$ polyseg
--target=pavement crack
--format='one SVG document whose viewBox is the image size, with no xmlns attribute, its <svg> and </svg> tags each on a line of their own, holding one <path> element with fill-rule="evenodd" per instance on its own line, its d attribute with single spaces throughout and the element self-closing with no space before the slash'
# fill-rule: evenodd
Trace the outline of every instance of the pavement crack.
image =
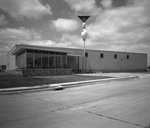
<svg viewBox="0 0 150 128">
<path fill-rule="evenodd" d="M 100 114 L 89 111 L 83 110 L 84 111 L 88 113 L 102 117 L 108 118 L 109 119 L 114 120 L 128 124 L 135 125 L 133 126 L 138 126 L 142 128 L 149 128 L 149 127 L 141 125 L 136 123 L 131 123 L 133 122 L 126 121 L 112 117 Z"/>
</svg>

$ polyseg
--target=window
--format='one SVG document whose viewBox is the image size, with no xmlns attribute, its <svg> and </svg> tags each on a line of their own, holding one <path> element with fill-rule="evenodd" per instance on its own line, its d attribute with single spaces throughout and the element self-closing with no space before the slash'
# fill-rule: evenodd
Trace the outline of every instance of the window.
<svg viewBox="0 0 150 128">
<path fill-rule="evenodd" d="M 85 56 L 86 57 L 88 57 L 88 53 L 86 51 Z"/>
<path fill-rule="evenodd" d="M 60 67 L 62 68 L 66 68 L 66 56 L 65 55 L 61 55 L 60 58 Z"/>
<path fill-rule="evenodd" d="M 114 59 L 117 59 L 117 54 L 114 54 Z"/>
<path fill-rule="evenodd" d="M 56 66 L 55 61 L 56 57 L 52 55 L 49 55 L 49 67 L 51 68 L 55 68 L 56 67 L 55 64 Z"/>
<path fill-rule="evenodd" d="M 129 55 L 127 55 L 126 58 L 129 59 Z"/>
<path fill-rule="evenodd" d="M 27 50 L 27 68 L 33 68 L 33 58 L 34 52 L 31 50 Z"/>
<path fill-rule="evenodd" d="M 104 58 L 104 54 L 102 52 L 100 55 L 100 58 Z"/>
<path fill-rule="evenodd" d="M 42 51 L 42 68 L 48 68 L 49 67 L 48 63 L 49 65 L 48 60 L 48 51 Z"/>
<path fill-rule="evenodd" d="M 60 56 L 56 56 L 56 66 L 55 64 L 56 68 L 60 68 Z"/>
<path fill-rule="evenodd" d="M 35 68 L 41 68 L 42 64 L 42 62 L 41 51 L 35 50 Z"/>
</svg>

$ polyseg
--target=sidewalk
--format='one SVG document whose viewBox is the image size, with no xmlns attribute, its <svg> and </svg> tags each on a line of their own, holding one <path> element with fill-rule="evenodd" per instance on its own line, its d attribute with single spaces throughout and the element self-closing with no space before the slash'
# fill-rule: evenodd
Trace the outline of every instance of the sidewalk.
<svg viewBox="0 0 150 128">
<path fill-rule="evenodd" d="M 84 81 L 73 82 L 63 83 L 51 84 L 38 86 L 26 87 L 9 88 L 4 89 L 0 89 L 0 94 L 12 93 L 27 92 L 43 90 L 60 90 L 66 88 L 74 87 L 84 85 L 85 83 L 89 84 L 87 83 L 105 82 L 113 81 L 118 80 L 126 80 L 130 79 L 139 78 L 150 76 L 150 74 L 140 73 L 93 73 L 89 74 L 75 74 L 78 75 L 99 76 L 106 76 L 113 77 L 115 78 L 110 78 L 100 79 Z"/>
</svg>

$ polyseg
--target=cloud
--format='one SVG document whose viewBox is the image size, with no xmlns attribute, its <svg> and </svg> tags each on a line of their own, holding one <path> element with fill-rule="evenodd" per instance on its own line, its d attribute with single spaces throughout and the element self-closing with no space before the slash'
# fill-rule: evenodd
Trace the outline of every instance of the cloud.
<svg viewBox="0 0 150 128">
<path fill-rule="evenodd" d="M 31 19 L 30 18 L 38 19 L 42 17 L 42 16 L 46 14 L 50 15 L 52 14 L 50 6 L 48 4 L 44 5 L 38 0 L 0 0 L 0 9 L 2 9 L 4 11 L 8 12 L 8 14 L 12 17 L 16 19 L 22 19 L 24 17 Z"/>
<path fill-rule="evenodd" d="M 112 5 L 112 0 L 102 0 L 101 4 L 102 4 L 104 8 L 110 8 Z"/>
<path fill-rule="evenodd" d="M 43 39 L 35 40 L 25 40 L 15 41 L 14 44 L 19 44 L 21 43 L 26 44 L 37 45 L 41 46 L 56 47 L 68 47 L 72 48 L 70 47 L 75 48 L 84 46 L 83 45 L 83 43 L 82 38 L 76 35 L 72 34 L 66 34 L 66 33 L 62 35 L 59 39 L 60 40 L 55 41 L 57 40 L 41 40 Z"/>
<path fill-rule="evenodd" d="M 92 14 L 90 13 L 95 11 L 92 10 L 95 10 L 96 6 L 95 4 L 95 0 L 63 0 L 68 3 L 70 7 L 78 13 L 87 13 L 90 14 L 88 13 Z"/>
<path fill-rule="evenodd" d="M 8 24 L 8 22 L 5 17 L 4 15 L 0 15 L 0 26 L 2 26 Z"/>
<path fill-rule="evenodd" d="M 76 20 L 70 19 L 60 19 L 62 18 L 55 20 L 51 21 L 51 27 L 56 29 L 58 31 L 62 31 L 60 32 L 65 31 L 70 31 L 68 32 L 76 30 L 78 27 L 78 22 Z"/>
<path fill-rule="evenodd" d="M 83 45 L 82 39 L 76 35 L 70 34 L 64 34 L 59 38 L 60 39 L 56 41 L 54 40 L 41 40 L 43 39 L 39 40 L 22 40 L 21 43 L 28 44 L 43 46 L 54 47 L 71 47 L 73 48 L 78 47 Z M 19 43 L 21 42 L 17 42 L 15 43 Z"/>
<path fill-rule="evenodd" d="M 30 42 L 32 39 L 32 41 L 35 40 L 40 40 L 41 38 L 41 34 L 37 32 L 33 29 L 29 29 L 22 27 L 21 27 L 17 29 L 15 28 L 8 28 L 0 29 L 0 53 L 6 53 L 16 44 L 18 44 L 26 42 Z"/>
<path fill-rule="evenodd" d="M 149 10 L 150 1 L 148 0 L 141 1 L 139 0 L 135 0 L 135 1 L 132 5 L 128 6 L 124 6 L 117 8 L 106 9 L 101 15 L 97 16 L 96 21 L 95 21 L 89 25 L 87 27 L 88 34 L 91 42 L 91 46 L 97 48 L 112 50 L 127 51 L 131 51 L 140 52 L 143 51 L 144 48 L 149 47 L 150 49 L 150 43 L 149 45 L 150 40 L 150 36 L 148 36 L 150 32 L 150 15 L 149 17 L 150 9 Z M 141 51 L 140 51 L 140 47 L 141 47 Z"/>
<path fill-rule="evenodd" d="M 49 40 L 44 40 L 38 39 L 40 40 L 33 39 L 35 40 L 30 39 L 32 40 L 21 40 L 21 43 L 25 44 L 36 45 L 43 46 L 47 46 L 51 47 L 52 46 L 56 46 L 57 43 L 55 41 Z M 17 43 L 19 43 L 18 41 Z"/>
<path fill-rule="evenodd" d="M 67 43 L 61 42 L 56 42 L 52 40 L 22 40 L 18 41 L 13 41 L 14 44 L 21 44 L 19 43 L 24 44 L 36 45 L 41 46 L 55 47 L 66 47 L 69 45 Z"/>
<path fill-rule="evenodd" d="M 83 43 L 82 38 L 76 35 L 72 34 L 65 34 L 67 33 L 63 34 L 62 35 L 57 41 L 55 40 L 41 40 L 43 39 L 35 40 L 23 40 L 15 42 L 15 43 L 19 44 L 20 42 L 25 44 L 29 44 L 42 46 L 55 47 L 67 47 L 72 48 L 70 47 L 75 48 L 84 46 L 83 45 Z"/>
<path fill-rule="evenodd" d="M 71 34 L 63 34 L 59 41 L 59 43 L 61 43 L 65 45 L 63 46 L 70 47 L 76 47 L 80 48 L 81 47 L 83 42 L 82 43 L 82 38 L 77 35 Z"/>
<path fill-rule="evenodd" d="M 40 39 L 41 37 L 40 33 L 37 32 L 33 29 L 29 29 L 22 27 L 21 27 L 17 29 L 15 28 L 8 28 L 0 29 L 0 40 L 15 40 L 26 39 L 24 40 L 33 39 Z"/>
</svg>

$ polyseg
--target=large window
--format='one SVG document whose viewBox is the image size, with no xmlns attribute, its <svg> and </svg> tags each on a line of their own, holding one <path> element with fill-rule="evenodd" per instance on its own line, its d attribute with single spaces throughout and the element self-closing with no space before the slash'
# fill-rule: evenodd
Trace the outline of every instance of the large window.
<svg viewBox="0 0 150 128">
<path fill-rule="evenodd" d="M 41 51 L 37 50 L 35 50 L 35 59 L 34 64 L 35 62 L 35 68 L 41 68 L 42 66 Z"/>
<path fill-rule="evenodd" d="M 48 58 L 49 60 L 48 56 L 48 52 L 47 51 L 43 51 L 42 54 L 42 68 L 48 68 L 49 66 L 49 65 Z"/>
<path fill-rule="evenodd" d="M 50 54 L 49 57 L 49 67 L 51 68 L 55 68 L 56 67 L 55 60 L 55 56 Z"/>
<path fill-rule="evenodd" d="M 60 68 L 66 68 L 67 66 L 67 62 L 66 64 L 67 59 L 66 61 L 66 56 L 62 55 L 61 57 L 60 55 Z"/>
<path fill-rule="evenodd" d="M 60 68 L 60 56 L 56 56 L 56 68 Z"/>
<path fill-rule="evenodd" d="M 34 51 L 32 50 L 27 50 L 27 68 L 33 68 L 34 66 L 34 62 L 33 64 L 34 60 L 33 62 L 34 57 L 33 54 L 34 56 Z"/>
<path fill-rule="evenodd" d="M 45 51 L 35 50 L 27 50 L 27 68 L 66 68 L 67 66 L 67 58 L 66 53 L 52 52 Z"/>
</svg>

